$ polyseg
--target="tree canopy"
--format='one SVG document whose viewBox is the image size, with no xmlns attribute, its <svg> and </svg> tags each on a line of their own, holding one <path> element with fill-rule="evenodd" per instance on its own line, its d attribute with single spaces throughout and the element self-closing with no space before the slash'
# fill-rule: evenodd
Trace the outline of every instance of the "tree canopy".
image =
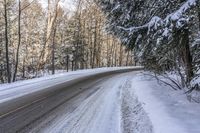
<svg viewBox="0 0 200 133">
<path fill-rule="evenodd" d="M 111 0 L 102 0 L 98 2 L 103 10 L 107 16 L 108 22 L 108 30 L 119 37 L 122 41 L 125 46 L 134 51 L 135 57 L 146 69 L 154 71 L 156 73 L 162 74 L 168 72 L 178 72 L 184 81 L 183 86 L 190 85 L 191 80 L 194 80 L 194 78 L 198 77 L 199 69 L 199 60 L 196 59 L 199 57 L 199 46 L 200 16 L 199 0 Z"/>
</svg>

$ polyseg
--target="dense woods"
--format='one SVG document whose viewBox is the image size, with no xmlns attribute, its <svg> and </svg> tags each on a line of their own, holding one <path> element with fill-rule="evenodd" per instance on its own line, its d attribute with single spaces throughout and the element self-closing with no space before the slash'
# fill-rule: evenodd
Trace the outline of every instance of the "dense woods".
<svg viewBox="0 0 200 133">
<path fill-rule="evenodd" d="M 90 0 L 71 0 L 72 5 L 66 5 L 65 1 L 57 0 L 42 0 L 44 1 L 36 0 L 1 0 L 0 3 L 0 83 L 13 82 L 17 80 L 32 78 L 41 76 L 47 73 L 54 74 L 58 70 L 64 70 L 69 71 L 73 70 L 103 67 L 122 66 L 126 66 L 135 64 L 132 51 L 128 51 L 125 46 L 121 46 L 121 40 L 112 34 L 106 31 L 106 20 L 105 15 L 97 4 Z"/>
<path fill-rule="evenodd" d="M 176 88 L 190 88 L 190 90 L 197 89 L 199 88 L 200 50 L 200 4 L 199 0 L 124 0 L 103 0 L 96 2 L 101 4 L 102 9 L 107 16 L 110 25 L 108 29 L 121 39 L 123 44 L 130 48 L 139 62 L 148 70 L 152 71 L 157 75 L 161 75 L 166 78 L 170 80 L 175 84 Z M 178 75 L 179 79 L 175 81 L 174 78 L 170 77 L 172 74 Z"/>
<path fill-rule="evenodd" d="M 47 73 L 54 74 L 59 70 L 73 71 L 80 69 L 85 69 L 101 67 L 124 66 L 135 65 L 137 62 L 145 67 L 145 69 L 153 72 L 157 75 L 167 78 L 179 88 L 185 88 L 195 89 L 199 88 L 200 48 L 200 2 L 197 0 L 180 0 L 176 1 L 172 0 L 131 0 L 127 1 L 115 0 L 70 0 L 71 4 L 67 5 L 66 1 L 56 0 L 1 0 L 0 5 L 0 68 L 1 82 L 13 82 L 17 80 L 38 77 Z M 173 74 L 178 75 L 178 81 L 171 78 Z"/>
</svg>

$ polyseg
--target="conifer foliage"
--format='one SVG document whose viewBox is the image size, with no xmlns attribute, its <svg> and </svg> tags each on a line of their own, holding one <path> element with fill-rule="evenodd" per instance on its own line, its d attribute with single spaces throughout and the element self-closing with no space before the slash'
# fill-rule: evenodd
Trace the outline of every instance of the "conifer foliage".
<svg viewBox="0 0 200 133">
<path fill-rule="evenodd" d="M 130 49 L 133 50 L 136 57 L 145 68 L 154 72 L 157 74 L 166 74 L 170 72 L 176 73 L 180 76 L 181 80 L 181 87 L 191 87 L 198 86 L 198 81 L 199 71 L 200 41 L 199 43 L 200 33 L 200 2 L 197 0 L 102 0 L 98 2 L 102 9 L 107 15 L 109 27 L 108 29 L 111 31 L 121 39 L 124 45 Z M 195 84 L 191 84 L 195 82 Z"/>
</svg>

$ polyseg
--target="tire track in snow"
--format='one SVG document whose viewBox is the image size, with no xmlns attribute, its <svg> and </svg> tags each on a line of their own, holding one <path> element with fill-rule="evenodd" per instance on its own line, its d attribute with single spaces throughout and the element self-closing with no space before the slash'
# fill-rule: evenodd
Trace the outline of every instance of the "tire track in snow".
<svg viewBox="0 0 200 133">
<path fill-rule="evenodd" d="M 70 133 L 119 133 L 121 132 L 120 127 L 120 104 L 119 106 L 120 100 L 119 92 L 120 90 L 120 86 L 126 80 L 122 80 L 121 77 L 116 76 L 112 79 L 110 79 L 102 84 L 100 89 L 94 94 L 83 102 L 70 116 L 66 116 L 65 122 L 60 122 L 60 127 L 56 127 L 59 129 L 59 133 L 65 133 L 63 132 Z M 51 130 L 47 130 L 44 132 L 48 132 Z M 52 128 L 51 131 L 53 131 Z"/>
<path fill-rule="evenodd" d="M 52 133 L 152 133 L 153 131 L 151 123 L 148 117 L 134 93 L 133 88 L 130 81 L 132 73 L 127 73 L 125 74 L 121 74 L 107 78 L 106 78 L 100 82 L 95 83 L 91 88 L 70 100 L 49 114 L 48 114 L 46 118 L 41 118 L 41 122 L 37 123 L 36 121 L 36 127 L 34 124 L 28 127 L 22 132 L 37 133 L 45 133 L 43 132 Z"/>
<path fill-rule="evenodd" d="M 140 102 L 139 102 L 137 97 L 134 92 L 131 81 L 131 76 L 126 82 L 122 88 L 123 88 L 122 95 L 122 102 L 121 106 L 122 118 L 122 124 L 121 122 L 122 132 L 125 133 L 153 133 L 153 129 L 152 124 L 148 116 L 144 110 Z"/>
</svg>

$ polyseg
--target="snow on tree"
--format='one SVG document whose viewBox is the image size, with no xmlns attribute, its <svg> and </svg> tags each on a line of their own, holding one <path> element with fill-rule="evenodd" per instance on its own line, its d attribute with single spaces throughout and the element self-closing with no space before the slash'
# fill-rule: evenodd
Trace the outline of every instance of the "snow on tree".
<svg viewBox="0 0 200 133">
<path fill-rule="evenodd" d="M 107 15 L 109 27 L 108 30 L 112 31 L 116 35 L 121 38 L 121 39 L 126 46 L 134 51 L 136 56 L 144 66 L 148 69 L 160 74 L 165 73 L 168 71 L 174 71 L 180 74 L 183 82 L 182 86 L 190 86 L 190 81 L 195 77 L 196 69 L 195 65 L 194 56 L 195 55 L 192 50 L 192 42 L 196 40 L 194 36 L 200 29 L 195 24 L 199 23 L 199 12 L 198 8 L 199 3 L 198 0 L 178 0 L 180 1 L 168 0 L 129 0 L 122 1 L 120 0 L 115 0 L 111 2 L 106 0 L 101 0 L 103 1 L 99 1 L 103 10 L 104 10 Z M 193 51 L 198 54 L 199 49 Z"/>
</svg>

